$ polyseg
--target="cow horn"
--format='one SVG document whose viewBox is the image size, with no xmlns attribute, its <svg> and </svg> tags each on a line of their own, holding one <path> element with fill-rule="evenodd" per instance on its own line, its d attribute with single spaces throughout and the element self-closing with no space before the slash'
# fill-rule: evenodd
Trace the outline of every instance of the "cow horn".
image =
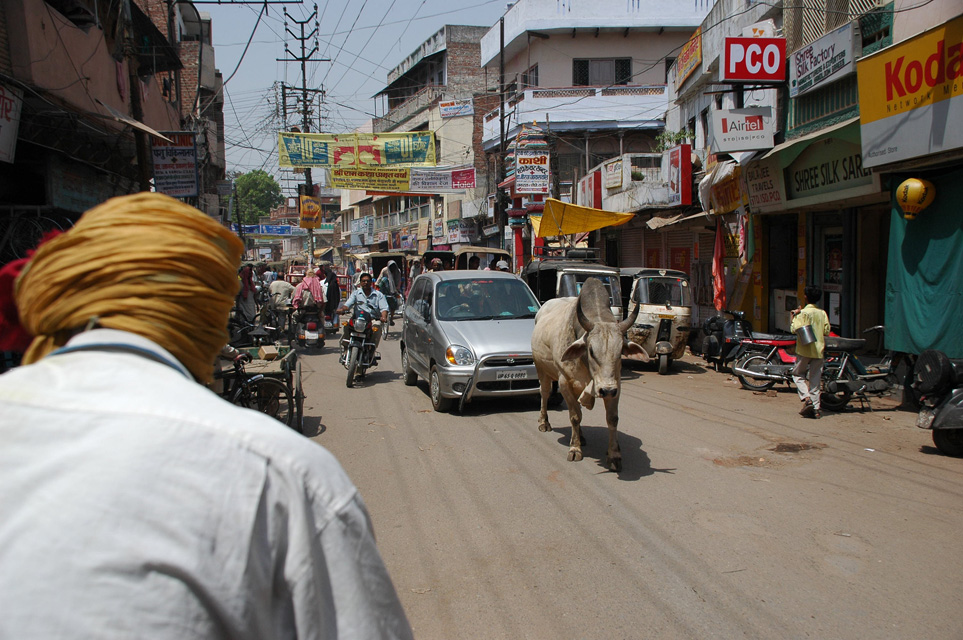
<svg viewBox="0 0 963 640">
<path fill-rule="evenodd" d="M 581 301 L 581 295 L 577 300 L 576 312 L 579 323 L 586 332 L 591 332 L 594 326 L 593 322 L 587 318 L 582 310 Z"/>
<path fill-rule="evenodd" d="M 633 325 L 638 316 L 640 309 L 640 304 L 641 303 L 637 302 L 634 309 L 628 317 L 623 321 L 619 325 L 619 329 L 622 334 L 626 333 L 629 328 Z"/>
</svg>

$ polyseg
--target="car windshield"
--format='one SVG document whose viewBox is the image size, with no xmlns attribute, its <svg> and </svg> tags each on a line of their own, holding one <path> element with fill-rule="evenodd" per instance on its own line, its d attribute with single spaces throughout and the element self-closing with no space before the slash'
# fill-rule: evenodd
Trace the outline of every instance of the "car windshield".
<svg viewBox="0 0 963 640">
<path fill-rule="evenodd" d="M 442 281 L 437 284 L 435 297 L 438 320 L 446 321 L 534 318 L 540 306 L 527 286 L 520 280 L 513 278 L 471 279 Z"/>
<path fill-rule="evenodd" d="M 605 286 L 610 298 L 609 303 L 610 306 L 621 306 L 621 290 L 618 276 L 605 274 L 596 274 L 583 272 L 579 273 L 563 273 L 559 286 L 559 297 L 578 297 L 583 283 L 590 278 L 595 278 L 602 282 Z"/>
<path fill-rule="evenodd" d="M 690 304 L 687 282 L 681 278 L 659 277 L 643 277 L 637 281 L 632 301 L 644 304 L 654 304 L 661 305 L 666 304 L 676 306 L 689 306 Z"/>
</svg>

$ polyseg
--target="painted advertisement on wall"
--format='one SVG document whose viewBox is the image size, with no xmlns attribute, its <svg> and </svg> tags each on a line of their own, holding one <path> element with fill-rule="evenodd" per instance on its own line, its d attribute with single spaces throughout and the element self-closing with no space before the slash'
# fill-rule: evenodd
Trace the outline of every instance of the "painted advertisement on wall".
<svg viewBox="0 0 963 640">
<path fill-rule="evenodd" d="M 857 61 L 857 78 L 859 95 L 863 166 L 872 167 L 963 147 L 963 51 L 963 15 L 921 34 L 868 56 Z"/>
</svg>

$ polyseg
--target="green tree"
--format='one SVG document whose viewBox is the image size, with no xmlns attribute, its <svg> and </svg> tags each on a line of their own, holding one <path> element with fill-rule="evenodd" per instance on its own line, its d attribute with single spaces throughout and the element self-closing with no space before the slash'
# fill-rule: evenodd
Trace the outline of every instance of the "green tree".
<svg viewBox="0 0 963 640">
<path fill-rule="evenodd" d="M 280 186 L 274 178 L 263 170 L 256 170 L 236 177 L 235 184 L 241 221 L 245 224 L 256 224 L 259 217 L 265 217 L 269 215 L 270 210 L 283 202 Z"/>
</svg>

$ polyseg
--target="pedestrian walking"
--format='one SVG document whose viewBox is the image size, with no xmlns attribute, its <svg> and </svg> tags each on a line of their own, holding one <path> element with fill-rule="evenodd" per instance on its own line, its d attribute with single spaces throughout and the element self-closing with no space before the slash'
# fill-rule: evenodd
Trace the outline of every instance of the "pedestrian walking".
<svg viewBox="0 0 963 640">
<path fill-rule="evenodd" d="M 803 404 L 800 413 L 803 417 L 817 419 L 821 417 L 820 410 L 821 376 L 824 359 L 825 337 L 830 331 L 830 324 L 826 312 L 817 306 L 822 296 L 822 290 L 814 286 L 807 286 L 804 291 L 807 303 L 805 307 L 796 309 L 791 312 L 792 317 L 791 330 L 797 334 L 796 351 L 796 361 L 792 373 L 799 397 Z"/>
<path fill-rule="evenodd" d="M 114 198 L 86 212 L 70 230 L 41 246 L 17 278 L 14 292 L 19 320 L 33 338 L 20 367 L 0 375 L 0 610 L 0 637 L 37 638 L 73 637 L 177 639 L 247 638 L 411 638 L 411 630 L 374 541 L 370 519 L 356 488 L 331 453 L 266 415 L 232 405 L 197 383 L 211 380 L 215 358 L 227 340 L 228 317 L 241 283 L 236 276 L 243 245 L 230 231 L 194 208 L 156 192 Z"/>
</svg>

